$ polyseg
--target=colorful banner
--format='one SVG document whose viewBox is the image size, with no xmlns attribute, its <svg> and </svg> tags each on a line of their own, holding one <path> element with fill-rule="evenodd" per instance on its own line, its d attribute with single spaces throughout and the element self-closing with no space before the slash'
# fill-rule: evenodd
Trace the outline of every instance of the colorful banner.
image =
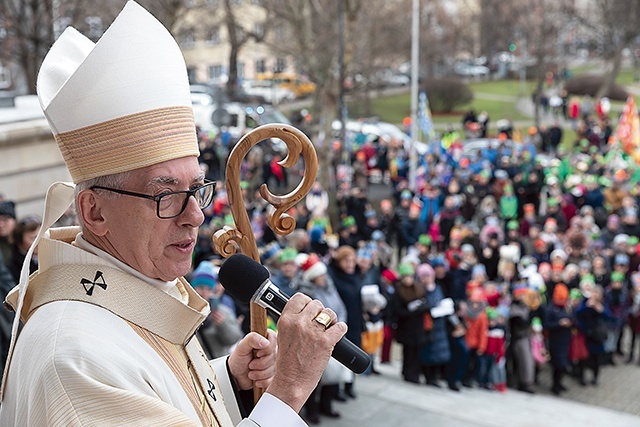
<svg viewBox="0 0 640 427">
<path fill-rule="evenodd" d="M 625 153 L 632 157 L 637 163 L 640 163 L 640 120 L 633 95 L 630 95 L 627 100 L 626 104 L 621 115 L 615 134 L 615 139 L 619 141 Z"/>
<path fill-rule="evenodd" d="M 434 128 L 428 100 L 426 92 L 422 91 L 419 95 L 419 102 L 417 114 L 418 124 L 421 130 L 425 136 L 428 142 L 434 141 L 435 137 L 435 132 Z"/>
</svg>

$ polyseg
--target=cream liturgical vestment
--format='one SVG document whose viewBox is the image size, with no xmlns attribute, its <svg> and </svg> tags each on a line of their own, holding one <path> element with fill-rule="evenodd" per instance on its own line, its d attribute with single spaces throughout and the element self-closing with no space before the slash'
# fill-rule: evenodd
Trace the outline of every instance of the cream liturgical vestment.
<svg viewBox="0 0 640 427">
<path fill-rule="evenodd" d="M 40 270 L 31 277 L 22 312 L 25 325 L 17 340 L 9 370 L 0 421 L 0 425 L 59 426 L 90 425 L 194 425 L 231 426 L 239 421 L 239 415 L 225 366 L 226 357 L 219 361 L 218 378 L 210 366 L 193 335 L 209 311 L 207 303 L 198 296 L 187 283 L 179 279 L 174 290 L 179 292 L 181 300 L 118 268 L 104 259 L 77 247 L 73 242 L 79 231 L 78 227 L 51 229 L 40 242 L 39 262 Z M 7 300 L 14 305 L 17 294 L 17 287 Z M 227 411 L 231 407 L 236 419 L 232 421 Z M 223 399 L 222 390 L 229 392 Z"/>
</svg>

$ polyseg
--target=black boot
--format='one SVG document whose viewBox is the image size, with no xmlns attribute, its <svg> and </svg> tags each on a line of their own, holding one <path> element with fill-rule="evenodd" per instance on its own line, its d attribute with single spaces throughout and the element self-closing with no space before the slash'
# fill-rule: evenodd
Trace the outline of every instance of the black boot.
<svg viewBox="0 0 640 427">
<path fill-rule="evenodd" d="M 332 409 L 332 401 L 337 394 L 339 389 L 339 385 L 326 385 L 321 387 L 320 396 L 320 414 L 327 416 L 331 418 L 340 418 L 340 413 Z"/>
<path fill-rule="evenodd" d="M 357 396 L 354 389 L 354 384 L 352 383 L 345 383 L 344 391 L 347 396 L 353 399 L 355 399 Z"/>
</svg>

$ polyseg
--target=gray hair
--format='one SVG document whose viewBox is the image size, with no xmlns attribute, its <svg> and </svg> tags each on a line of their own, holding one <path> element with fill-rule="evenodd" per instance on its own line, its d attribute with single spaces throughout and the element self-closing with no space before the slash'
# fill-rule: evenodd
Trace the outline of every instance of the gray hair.
<svg viewBox="0 0 640 427">
<path fill-rule="evenodd" d="M 100 186 L 117 189 L 121 189 L 124 183 L 131 175 L 131 171 L 126 171 L 124 172 L 98 177 L 77 183 L 75 189 L 75 194 L 76 210 L 77 212 L 78 200 L 78 195 L 83 191 L 89 189 L 94 186 Z M 112 192 L 104 192 L 105 197 L 110 198 L 115 198 L 120 196 L 119 194 Z M 77 214 L 77 219 L 80 226 L 84 229 L 84 226 L 81 215 Z"/>
</svg>

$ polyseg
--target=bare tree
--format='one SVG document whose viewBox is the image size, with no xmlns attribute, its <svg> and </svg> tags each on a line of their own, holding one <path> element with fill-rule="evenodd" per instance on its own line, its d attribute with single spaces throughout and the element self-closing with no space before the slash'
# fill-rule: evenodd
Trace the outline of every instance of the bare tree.
<svg viewBox="0 0 640 427">
<path fill-rule="evenodd" d="M 573 13 L 580 24 L 586 28 L 602 49 L 601 55 L 609 62 L 609 68 L 602 85 L 596 94 L 597 98 L 606 95 L 615 81 L 621 69 L 624 49 L 630 46 L 640 35 L 640 27 L 638 23 L 640 19 L 640 2 L 624 0 L 590 0 L 593 7 L 582 9 L 573 8 L 568 11 Z"/>
<path fill-rule="evenodd" d="M 0 24 L 4 30 L 3 35 L 0 39 L 0 60 L 7 63 L 16 63 L 24 74 L 28 93 L 35 93 L 37 73 L 40 65 L 54 39 L 53 26 L 53 6 L 52 1 L 22 0 L 0 0 Z"/>
</svg>

